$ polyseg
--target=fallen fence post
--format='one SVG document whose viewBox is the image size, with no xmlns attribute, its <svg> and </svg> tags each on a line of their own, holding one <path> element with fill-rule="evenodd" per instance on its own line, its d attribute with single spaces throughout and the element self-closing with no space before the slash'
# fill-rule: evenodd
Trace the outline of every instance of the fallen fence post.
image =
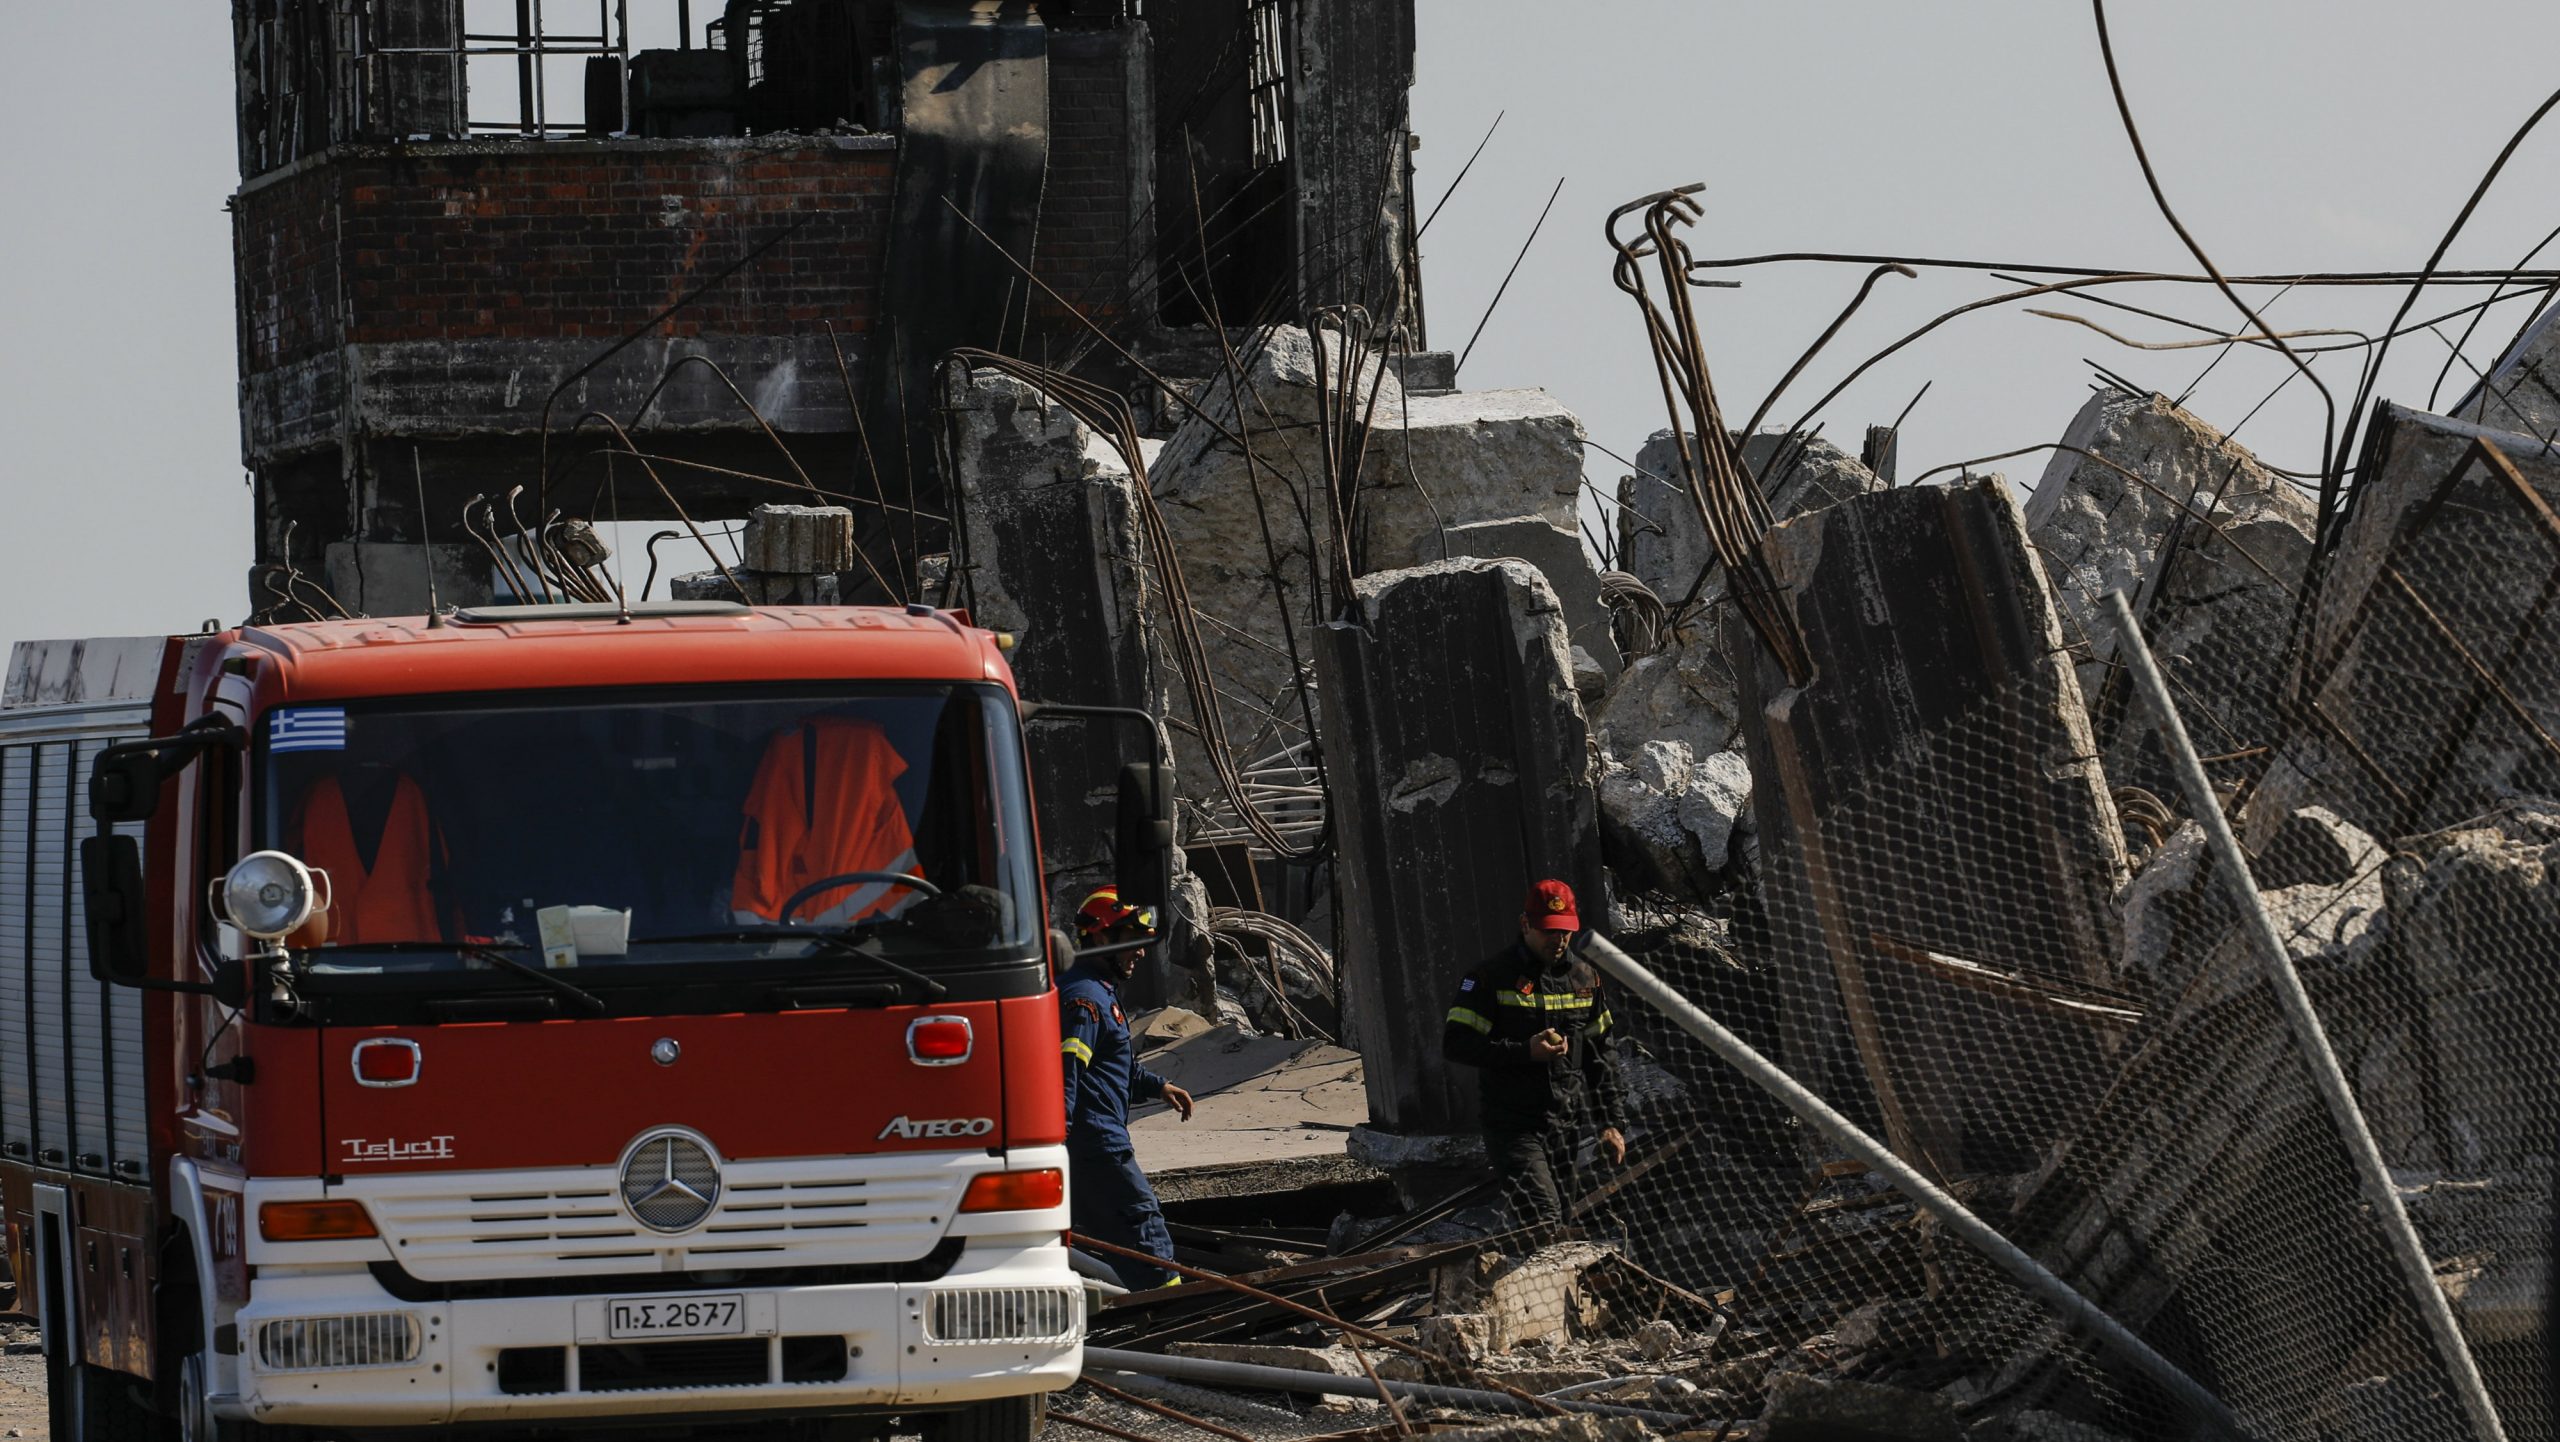
<svg viewBox="0 0 2560 1442">
<path fill-rule="evenodd" d="M 2122 592 L 2112 592 L 2103 602 L 2120 638 L 2117 654 L 2154 714 L 2167 757 L 2265 969 L 2307 1065 L 2353 1161 L 2366 1196 L 2480 1442 L 2505 1442 L 2503 1425 L 2372 1134 L 2281 935 L 2265 908 L 2241 851 Z"/>
<path fill-rule="evenodd" d="M 1782 1103 L 1799 1118 L 1889 1180 L 1910 1199 L 2072 1323 L 2085 1328 L 2209 1424 L 2237 1438 L 2251 1436 L 2217 1397 L 1887 1147 L 1855 1124 L 1602 935 L 1587 931 L 1576 941 L 1576 949 Z"/>
</svg>

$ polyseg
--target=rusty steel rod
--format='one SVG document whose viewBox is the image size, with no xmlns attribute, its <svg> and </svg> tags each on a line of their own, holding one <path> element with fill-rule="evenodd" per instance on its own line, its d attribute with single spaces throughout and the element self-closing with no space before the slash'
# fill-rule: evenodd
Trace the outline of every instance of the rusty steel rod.
<svg viewBox="0 0 2560 1442">
<path fill-rule="evenodd" d="M 1332 1313 L 1285 1298 L 1224 1275 L 1095 1239 L 1080 1232 L 1074 1234 L 1074 1244 L 1170 1270 L 1186 1278 L 1225 1288 L 1406 1355 L 1429 1366 L 1445 1366 L 1448 1360 L 1414 1345 L 1348 1321 Z M 1554 1414 L 1564 1410 L 1529 1393 L 1492 1378 L 1484 1378 L 1496 1389 L 1535 1410 Z M 1104 1349 L 1087 1348 L 1089 1356 Z M 1141 1358 L 1147 1354 L 1125 1354 Z"/>
</svg>

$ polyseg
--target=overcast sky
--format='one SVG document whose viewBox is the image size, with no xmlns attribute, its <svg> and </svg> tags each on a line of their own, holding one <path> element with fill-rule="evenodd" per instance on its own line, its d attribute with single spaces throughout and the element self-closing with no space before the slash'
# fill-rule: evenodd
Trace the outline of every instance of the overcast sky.
<svg viewBox="0 0 2560 1442">
<path fill-rule="evenodd" d="M 1557 177 L 1565 191 L 1461 377 L 1468 387 L 1544 386 L 1585 418 L 1594 440 L 1627 455 L 1665 422 L 1638 318 L 1611 286 L 1599 219 L 1626 198 L 1704 180 L 1700 256 L 1819 249 L 2183 270 L 2189 261 L 2151 204 L 2109 99 L 2088 7 L 2063 0 L 1836 0 L 1781 5 L 1758 0 L 1420 0 L 1419 191 L 1433 200 L 1498 113 L 1507 114 L 1480 163 L 1423 240 L 1432 342 L 1463 347 Z M 0 98 L 14 143 L 0 153 L 0 183 L 13 201 L 0 384 L 10 516 L 0 582 L 0 639 L 178 630 L 243 611 L 251 502 L 239 467 L 227 198 L 235 186 L 227 5 L 218 0 L 95 0 L 10 9 L 19 68 Z M 2560 8 L 2545 1 L 2120 0 L 2111 17 L 2131 99 L 2171 201 L 2221 266 L 2232 273 L 2412 268 L 2422 263 L 2491 158 L 2560 79 Z M 2088 391 L 2091 358 L 2145 386 L 2183 392 L 2213 353 L 2132 351 L 2080 327 L 2007 311 L 1961 319 L 1873 372 L 1826 410 L 1827 434 L 1849 446 L 1935 380 L 1905 429 L 1902 473 L 2057 438 Z M 1706 342 L 1728 416 L 1738 424 L 1858 285 L 1857 268 L 1790 264 L 1730 273 L 1746 287 L 1699 295 Z M 2449 256 L 2455 267 L 2509 266 L 2560 220 L 2560 120 L 2528 139 Z M 1888 281 L 1772 414 L 1789 422 L 1855 361 L 1943 308 L 2004 287 L 1984 276 Z M 2239 434 L 2279 466 L 2312 469 L 2319 457 L 2319 402 L 2297 383 Z M 2281 359 L 2241 352 L 2218 366 L 2189 403 L 2210 422 L 2234 424 L 2283 377 Z M 2269 312 L 2278 327 L 2379 328 L 2401 292 L 2292 292 Z M 2422 405 L 2448 350 L 2423 332 L 2395 345 L 2382 394 Z M 2154 290 L 2125 299 L 2220 326 L 2236 320 L 2210 292 Z M 2079 303 L 2052 303 L 2140 340 L 2182 338 L 2172 327 Z M 2520 303 L 2495 310 L 2471 346 L 2482 365 L 2525 318 Z M 2486 296 L 2448 289 L 2421 297 L 2419 318 Z M 2343 404 L 2356 353 L 2319 363 Z M 1606 491 L 1622 467 L 1595 450 L 1587 474 Z M 2041 457 L 1999 467 L 2030 483 Z"/>
</svg>

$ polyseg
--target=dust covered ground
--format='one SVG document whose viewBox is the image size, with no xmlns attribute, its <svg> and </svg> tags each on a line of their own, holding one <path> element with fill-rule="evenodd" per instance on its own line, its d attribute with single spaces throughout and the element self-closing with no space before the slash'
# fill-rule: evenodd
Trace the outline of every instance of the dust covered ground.
<svg viewBox="0 0 2560 1442">
<path fill-rule="evenodd" d="M 0 1319 L 0 1437 L 38 1441 L 48 1437 L 44 1358 L 35 1350 L 38 1334 L 33 1323 L 16 1319 Z"/>
</svg>

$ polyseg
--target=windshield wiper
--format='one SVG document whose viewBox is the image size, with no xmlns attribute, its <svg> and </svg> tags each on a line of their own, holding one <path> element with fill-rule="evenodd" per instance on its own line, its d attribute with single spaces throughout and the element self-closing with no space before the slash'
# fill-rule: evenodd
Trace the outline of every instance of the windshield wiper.
<svg viewBox="0 0 2560 1442">
<path fill-rule="evenodd" d="M 565 979 L 520 961 L 493 946 L 476 943 L 462 943 L 454 947 L 459 954 L 488 962 L 510 972 L 538 982 L 573 1000 L 589 1011 L 600 1014 L 609 1009 L 601 998 Z"/>
<path fill-rule="evenodd" d="M 601 998 L 561 977 L 520 961 L 494 944 L 477 942 L 390 942 L 385 941 L 332 946 L 309 954 L 309 966 L 327 965 L 331 956 L 360 956 L 373 953 L 406 954 L 451 952 L 464 957 L 481 960 L 535 981 L 567 997 L 589 1010 L 600 1014 L 610 1008 Z"/>
<path fill-rule="evenodd" d="M 775 924 L 760 926 L 742 926 L 725 931 L 679 936 L 657 936 L 635 939 L 632 944 L 703 942 L 772 939 L 804 940 L 844 955 L 862 959 L 938 998 L 949 993 L 945 983 L 882 954 L 874 941 L 857 939 L 847 931 Z"/>
</svg>

